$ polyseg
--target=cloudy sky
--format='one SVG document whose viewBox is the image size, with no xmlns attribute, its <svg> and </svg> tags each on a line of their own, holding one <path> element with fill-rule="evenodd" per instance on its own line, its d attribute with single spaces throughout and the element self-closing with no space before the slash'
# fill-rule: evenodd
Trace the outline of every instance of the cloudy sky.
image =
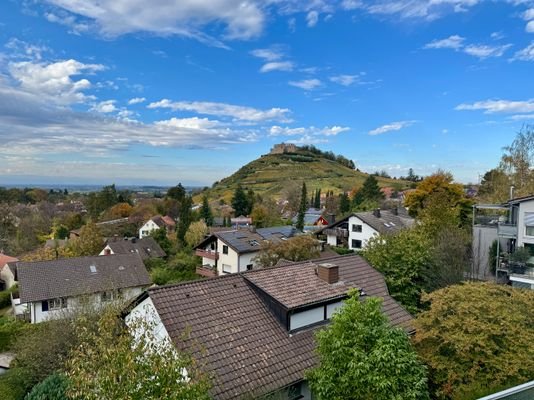
<svg viewBox="0 0 534 400">
<path fill-rule="evenodd" d="M 520 127 L 534 121 L 534 0 L 287 0 L 22 0 L 0 1 L 0 183 L 80 183 L 211 184 L 283 141 L 317 146 L 349 157 L 364 171 L 386 170 L 393 175 L 403 175 L 412 166 L 417 174 L 428 174 L 438 168 L 450 170 L 460 182 L 476 182 L 479 175 L 497 164 L 503 146 L 509 144 Z"/>
</svg>

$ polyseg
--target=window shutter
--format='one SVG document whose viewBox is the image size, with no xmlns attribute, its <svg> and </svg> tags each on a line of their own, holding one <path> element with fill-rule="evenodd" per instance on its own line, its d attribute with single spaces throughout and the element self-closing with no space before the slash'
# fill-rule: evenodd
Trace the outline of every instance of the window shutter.
<svg viewBox="0 0 534 400">
<path fill-rule="evenodd" d="M 48 311 L 49 307 L 48 306 L 48 301 L 46 300 L 44 301 L 42 301 L 42 311 Z"/>
</svg>

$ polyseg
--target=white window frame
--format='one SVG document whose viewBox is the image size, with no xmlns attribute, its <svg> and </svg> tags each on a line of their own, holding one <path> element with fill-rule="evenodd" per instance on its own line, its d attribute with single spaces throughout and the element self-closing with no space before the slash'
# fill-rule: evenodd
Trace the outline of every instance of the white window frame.
<svg viewBox="0 0 534 400">
<path fill-rule="evenodd" d="M 51 311 L 55 310 L 59 310 L 63 308 L 67 308 L 67 299 L 65 298 L 55 298 L 53 299 L 49 299 L 48 302 L 48 310 Z"/>
<path fill-rule="evenodd" d="M 222 267 L 223 273 L 231 273 L 232 271 L 232 266 L 228 264 L 222 264 Z"/>
</svg>

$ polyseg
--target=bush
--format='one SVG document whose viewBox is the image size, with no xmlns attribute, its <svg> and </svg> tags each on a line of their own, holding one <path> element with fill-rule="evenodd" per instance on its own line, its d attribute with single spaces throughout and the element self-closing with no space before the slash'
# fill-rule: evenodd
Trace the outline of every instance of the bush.
<svg viewBox="0 0 534 400">
<path fill-rule="evenodd" d="M 5 400 L 23 400 L 26 393 L 24 382 L 26 379 L 24 370 L 15 369 L 11 369 L 7 371 L 7 372 L 0 376 L 0 399 Z"/>
<path fill-rule="evenodd" d="M 55 373 L 46 378 L 45 380 L 34 386 L 32 390 L 25 398 L 25 400 L 65 400 L 67 397 L 66 393 L 68 386 L 68 380 L 64 374 Z"/>
<path fill-rule="evenodd" d="M 338 254 L 341 255 L 351 254 L 354 253 L 354 250 L 342 247 L 339 247 L 335 246 L 330 248 Z"/>
<path fill-rule="evenodd" d="M 11 347 L 15 341 L 15 339 L 21 335 L 24 330 L 31 329 L 31 325 L 21 321 L 17 320 L 12 317 L 0 317 L 0 353 L 11 349 Z"/>
<path fill-rule="evenodd" d="M 11 292 L 8 290 L 3 290 L 5 291 L 0 291 L 0 309 L 5 308 L 11 305 Z"/>
</svg>

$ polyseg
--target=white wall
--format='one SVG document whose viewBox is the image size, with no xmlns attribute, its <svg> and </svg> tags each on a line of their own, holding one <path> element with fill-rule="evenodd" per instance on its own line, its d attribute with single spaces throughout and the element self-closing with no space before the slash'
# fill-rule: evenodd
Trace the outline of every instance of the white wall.
<svg viewBox="0 0 534 400">
<path fill-rule="evenodd" d="M 367 243 L 370 239 L 378 234 L 378 232 L 362 221 L 362 220 L 355 216 L 351 216 L 348 221 L 349 227 L 348 225 L 349 236 L 348 241 L 348 245 L 349 249 L 360 250 L 352 247 L 352 240 L 362 240 L 362 249 L 366 247 Z M 362 232 L 352 232 L 352 224 L 357 225 L 362 225 Z"/>
<path fill-rule="evenodd" d="M 534 212 L 534 201 L 530 201 L 526 202 L 520 203 L 518 220 L 518 234 L 517 247 L 523 247 L 525 243 L 534 244 L 534 237 L 526 236 L 525 217 L 525 212 Z"/>
<path fill-rule="evenodd" d="M 125 323 L 129 326 L 136 323 L 136 321 L 144 321 L 152 330 L 152 336 L 156 339 L 163 341 L 170 341 L 170 337 L 158 314 L 154 305 L 150 297 L 148 297 L 136 306 L 132 310 L 125 318 Z"/>
<path fill-rule="evenodd" d="M 337 246 L 337 239 L 336 235 L 327 235 L 327 244 L 331 246 Z"/>
<path fill-rule="evenodd" d="M 139 230 L 139 238 L 142 238 L 150 235 L 151 232 L 160 229 L 158 225 L 156 224 L 151 220 L 148 220 Z M 145 233 L 143 232 L 146 231 Z"/>
<path fill-rule="evenodd" d="M 14 285 L 15 283 L 14 276 L 11 270 L 7 264 L 3 265 L 5 266 L 0 266 L 0 278 L 4 281 L 6 285 L 6 289 L 8 289 Z"/>
<path fill-rule="evenodd" d="M 290 315 L 290 330 L 298 329 L 298 328 L 310 325 L 324 320 L 324 305 L 319 307 L 304 311 L 295 313 Z"/>
<path fill-rule="evenodd" d="M 239 258 L 237 253 L 232 248 L 228 246 L 228 254 L 223 254 L 223 250 L 224 242 L 217 238 L 217 250 L 219 254 L 218 267 L 218 274 L 221 275 L 226 274 L 223 271 L 223 264 L 230 265 L 230 273 L 238 273 L 238 264 Z"/>
<path fill-rule="evenodd" d="M 68 314 L 87 307 L 100 307 L 109 304 L 109 302 L 103 302 L 101 298 L 102 293 L 98 293 L 87 295 L 67 298 L 67 307 L 63 309 L 43 311 L 41 301 L 29 303 L 31 323 L 38 323 L 50 319 L 55 319 L 60 318 Z M 127 288 L 122 290 L 122 299 L 117 301 L 128 301 L 139 295 L 143 291 L 143 287 L 135 287 L 133 288 Z"/>
<path fill-rule="evenodd" d="M 105 245 L 107 246 L 99 253 L 99 257 L 100 256 L 106 255 L 106 250 L 108 250 L 111 255 L 115 254 L 109 245 Z"/>
<path fill-rule="evenodd" d="M 252 264 L 254 269 L 254 267 L 258 264 L 253 261 L 253 257 L 254 258 L 258 255 L 259 251 L 256 252 L 248 253 L 243 254 L 239 256 L 239 272 L 243 272 L 247 270 L 246 266 L 250 264 Z"/>
</svg>

